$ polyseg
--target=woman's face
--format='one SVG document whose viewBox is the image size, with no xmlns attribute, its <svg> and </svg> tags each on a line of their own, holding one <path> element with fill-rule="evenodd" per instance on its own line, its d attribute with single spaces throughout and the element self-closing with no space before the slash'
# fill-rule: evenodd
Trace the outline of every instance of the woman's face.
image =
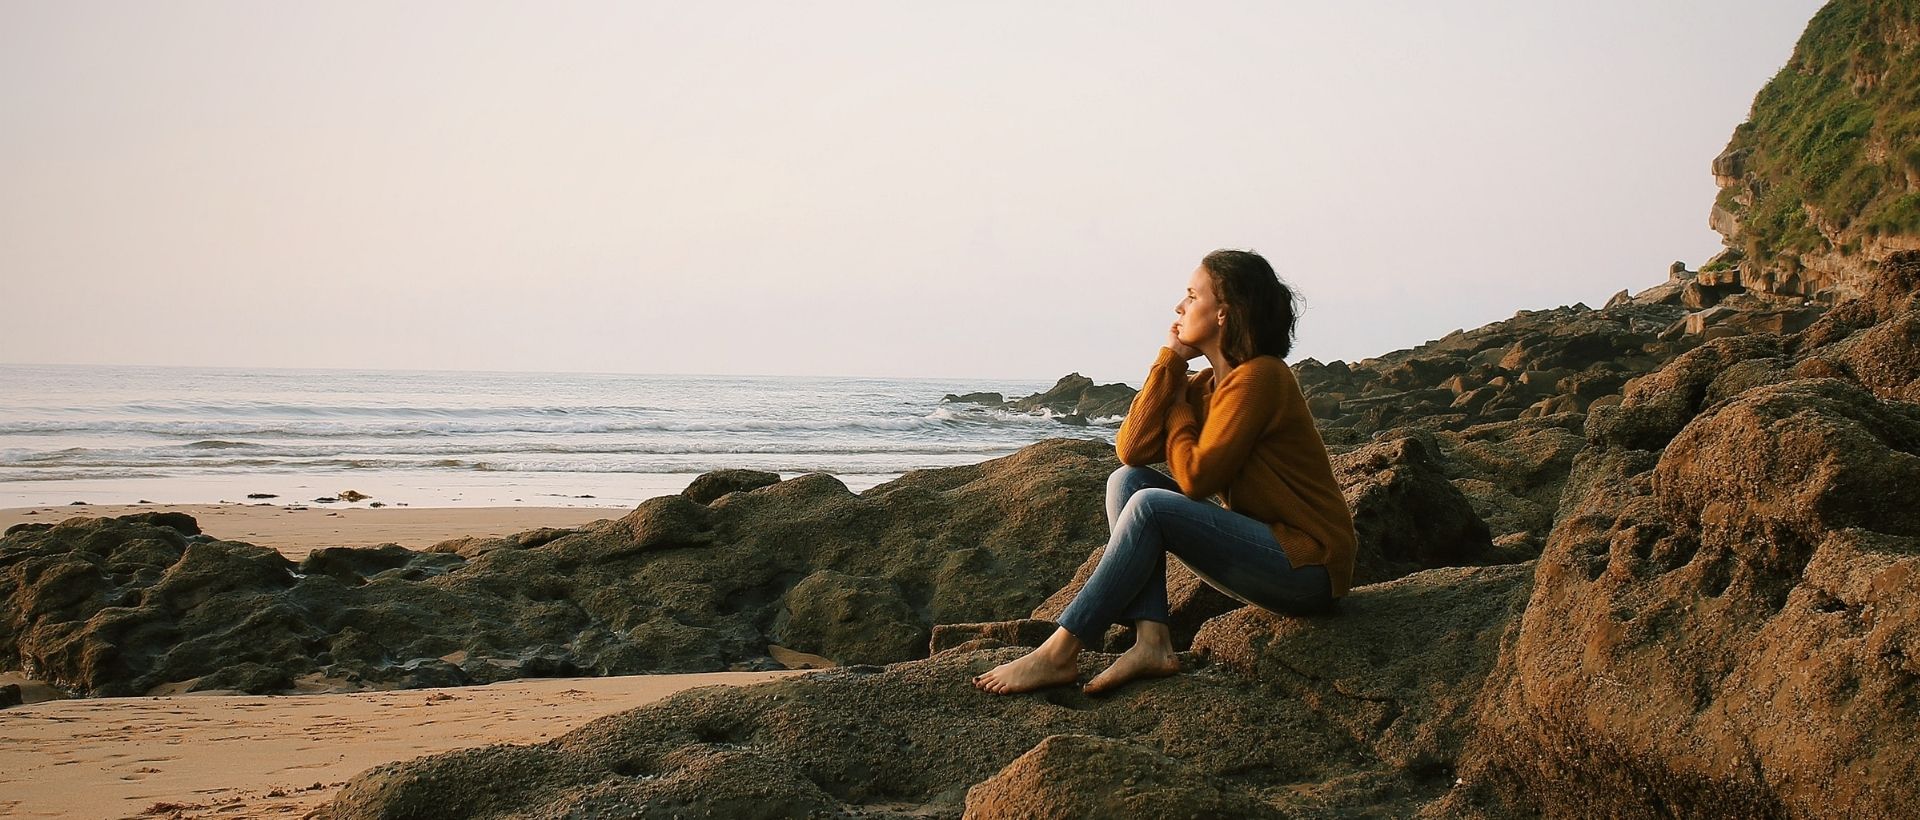
<svg viewBox="0 0 1920 820">
<path fill-rule="evenodd" d="M 1213 291 L 1212 279 L 1203 266 L 1196 268 L 1190 276 L 1184 296 L 1174 310 L 1179 315 L 1177 336 L 1182 343 L 1194 347 L 1203 347 L 1217 340 L 1225 321 L 1225 311 Z"/>
</svg>

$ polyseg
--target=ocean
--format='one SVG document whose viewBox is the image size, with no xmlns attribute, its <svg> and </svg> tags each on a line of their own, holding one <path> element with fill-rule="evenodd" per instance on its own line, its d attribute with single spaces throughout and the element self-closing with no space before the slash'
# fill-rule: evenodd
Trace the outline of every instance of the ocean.
<svg viewBox="0 0 1920 820">
<path fill-rule="evenodd" d="M 676 492 L 702 472 L 725 468 L 766 469 L 787 478 L 809 472 L 829 472 L 858 492 L 914 469 L 984 462 L 1051 436 L 1113 440 L 1118 418 L 1076 428 L 1047 417 L 941 403 L 943 394 L 993 390 L 1013 398 L 1046 389 L 1050 381 L 155 367 L 135 366 L 0 365 L 0 507 L 86 503 L 305 503 L 351 490 L 371 497 L 357 503 L 420 506 L 630 506 L 648 497 Z"/>
</svg>

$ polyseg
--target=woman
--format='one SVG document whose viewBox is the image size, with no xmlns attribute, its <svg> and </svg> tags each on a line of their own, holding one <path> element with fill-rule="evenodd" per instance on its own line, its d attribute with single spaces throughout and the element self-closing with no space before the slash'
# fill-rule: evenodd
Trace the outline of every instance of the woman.
<svg viewBox="0 0 1920 820">
<path fill-rule="evenodd" d="M 1122 465 L 1108 479 L 1106 508 L 1112 536 L 1093 574 L 1059 619 L 1060 627 L 1036 650 L 973 679 L 976 688 L 1007 695 L 1076 681 L 1076 655 L 1086 645 L 1097 645 L 1112 622 L 1129 619 L 1137 628 L 1134 645 L 1084 687 L 1089 694 L 1107 691 L 1135 678 L 1168 676 L 1179 671 L 1168 626 L 1165 554 L 1170 551 L 1206 582 L 1240 600 L 1280 613 L 1299 614 L 1323 610 L 1350 587 L 1356 539 L 1352 519 L 1301 390 L 1284 358 L 1290 351 L 1296 316 L 1291 292 L 1264 258 L 1252 252 L 1220 250 L 1207 255 L 1193 272 L 1168 337 L 1118 433 L 1116 447 Z M 1211 366 L 1189 379 L 1186 362 L 1203 354 Z M 1172 477 L 1147 466 L 1165 460 Z M 1225 506 L 1205 500 L 1217 493 Z"/>
</svg>

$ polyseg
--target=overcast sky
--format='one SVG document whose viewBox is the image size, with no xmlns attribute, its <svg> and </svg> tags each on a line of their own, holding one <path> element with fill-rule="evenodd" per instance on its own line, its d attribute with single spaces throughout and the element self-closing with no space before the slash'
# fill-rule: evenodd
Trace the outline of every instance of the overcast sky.
<svg viewBox="0 0 1920 820">
<path fill-rule="evenodd" d="M 1067 371 L 1137 385 L 1160 345 L 1189 272 L 1215 247 L 1251 248 L 1267 255 L 1304 300 L 1294 359 L 1362 359 L 1509 316 L 1659 284 L 1675 259 L 1697 266 L 1720 248 L 1705 222 L 1715 189 L 1708 167 L 1820 4 L 1811 0 L 1447 0 L 1255 3 L 355 3 L 3 2 L 0 28 L 0 362 L 1054 379 Z"/>
</svg>

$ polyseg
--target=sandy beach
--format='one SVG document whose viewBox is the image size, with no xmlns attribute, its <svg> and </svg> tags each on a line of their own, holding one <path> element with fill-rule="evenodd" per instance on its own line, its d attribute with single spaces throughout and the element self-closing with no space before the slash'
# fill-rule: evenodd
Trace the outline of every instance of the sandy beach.
<svg viewBox="0 0 1920 820">
<path fill-rule="evenodd" d="M 629 709 L 696 686 L 757 683 L 800 672 L 725 672 L 605 678 L 516 680 L 486 686 L 325 695 L 259 696 L 192 695 L 171 697 L 56 700 L 0 710 L 0 817 L 230 817 L 299 816 L 326 802 L 347 779 L 372 766 L 448 750 L 499 743 L 527 743 L 553 737 L 603 715 Z"/>
<path fill-rule="evenodd" d="M 194 516 L 203 532 L 216 537 L 274 548 L 296 562 L 313 549 L 335 546 L 366 547 L 390 542 L 412 549 L 423 549 L 443 540 L 465 536 L 499 536 L 542 527 L 575 527 L 598 519 L 622 517 L 629 509 L 612 507 L 525 507 L 517 506 L 456 508 L 430 507 L 350 507 L 330 509 L 323 505 L 239 504 L 129 504 L 121 505 L 61 505 L 0 509 L 0 529 L 22 522 L 56 523 L 77 516 L 114 516 L 143 512 L 182 512 Z"/>
<path fill-rule="evenodd" d="M 468 746 L 535 741 L 560 734 L 598 716 L 634 707 L 695 686 L 754 683 L 798 672 L 721 672 L 608 678 L 515 680 L 486 686 L 337 694 L 270 696 L 196 695 L 58 700 L 56 690 L 11 674 L 0 682 L 21 685 L 28 704 L 0 711 L 0 815 L 11 817 L 95 817 L 298 816 L 323 803 L 351 776 L 374 765 Z M 296 561 L 314 548 L 395 543 L 415 549 L 464 535 L 503 535 L 539 527 L 568 527 L 625 514 L 621 508 L 541 507 L 429 508 L 342 508 L 225 504 L 180 505 L 146 504 L 24 507 L 0 510 L 0 525 L 171 510 L 193 515 L 208 534 L 275 548 Z"/>
</svg>

